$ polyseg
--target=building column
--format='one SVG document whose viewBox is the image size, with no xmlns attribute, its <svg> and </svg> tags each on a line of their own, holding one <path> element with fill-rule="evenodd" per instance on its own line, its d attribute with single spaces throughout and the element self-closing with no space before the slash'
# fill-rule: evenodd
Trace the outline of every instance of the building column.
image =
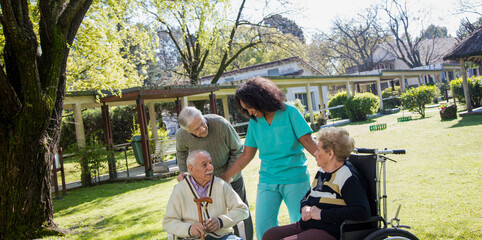
<svg viewBox="0 0 482 240">
<path fill-rule="evenodd" d="M 465 98 L 465 99 L 467 110 L 468 113 L 472 112 L 472 107 L 470 99 L 470 95 L 468 86 L 466 69 L 465 67 L 465 63 L 464 59 L 461 59 L 460 62 L 463 81 L 463 87 Z"/>
<path fill-rule="evenodd" d="M 455 80 L 456 78 L 456 70 L 454 69 L 452 73 L 454 75 L 452 77 L 454 78 L 451 80 Z M 465 70 L 465 67 L 464 68 Z"/>
<path fill-rule="evenodd" d="M 229 111 L 228 100 L 228 96 L 226 95 L 222 95 L 224 96 L 221 96 L 223 107 L 224 115 L 225 119 L 229 121 L 230 123 Z"/>
<path fill-rule="evenodd" d="M 376 81 L 377 94 L 380 100 L 380 109 L 383 109 L 383 105 L 382 96 L 381 91 L 382 93 L 381 88 L 380 80 L 379 77 Z"/>
<path fill-rule="evenodd" d="M 81 104 L 75 104 L 73 110 L 74 114 L 75 128 L 77 143 L 77 144 L 79 148 L 84 147 L 86 143 L 84 127 L 81 109 Z"/>
<path fill-rule="evenodd" d="M 352 83 L 351 85 L 350 83 L 350 87 L 352 92 L 352 96 L 355 96 L 356 94 L 356 92 L 355 83 Z"/>
<path fill-rule="evenodd" d="M 305 85 L 306 90 L 307 100 L 308 108 L 310 115 L 310 121 L 313 125 L 314 123 L 314 118 L 312 102 L 310 89 L 310 85 L 309 83 Z"/>
<path fill-rule="evenodd" d="M 406 87 L 405 84 L 405 79 L 404 75 L 402 75 L 400 81 L 401 90 L 402 94 L 404 92 Z"/>
<path fill-rule="evenodd" d="M 348 80 L 346 83 L 347 94 L 347 98 L 351 97 L 351 86 Z"/>
<path fill-rule="evenodd" d="M 421 85 L 421 75 L 419 74 L 417 78 L 418 82 L 418 87 L 422 86 Z"/>
<path fill-rule="evenodd" d="M 155 103 L 153 102 L 149 103 L 148 104 L 149 116 L 149 120 L 151 127 L 152 137 L 154 140 L 154 146 L 157 146 L 159 140 L 158 139 L 157 119 L 155 109 Z"/>
</svg>

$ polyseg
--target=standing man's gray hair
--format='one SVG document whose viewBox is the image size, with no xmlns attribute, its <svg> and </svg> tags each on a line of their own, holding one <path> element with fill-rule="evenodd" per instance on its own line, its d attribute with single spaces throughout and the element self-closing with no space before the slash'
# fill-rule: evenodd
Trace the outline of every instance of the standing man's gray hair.
<svg viewBox="0 0 482 240">
<path fill-rule="evenodd" d="M 187 164 L 187 166 L 192 165 L 194 165 L 194 162 L 198 154 L 203 154 L 207 156 L 211 159 L 211 155 L 207 151 L 203 150 L 195 150 L 191 152 L 190 152 L 186 160 Z"/>
<path fill-rule="evenodd" d="M 184 108 L 183 108 L 178 117 L 178 122 L 181 128 L 186 129 L 184 130 L 189 130 L 188 128 L 195 118 L 197 116 L 201 116 L 202 118 L 202 114 L 201 111 L 194 107 L 190 107 L 188 106 Z"/>
</svg>

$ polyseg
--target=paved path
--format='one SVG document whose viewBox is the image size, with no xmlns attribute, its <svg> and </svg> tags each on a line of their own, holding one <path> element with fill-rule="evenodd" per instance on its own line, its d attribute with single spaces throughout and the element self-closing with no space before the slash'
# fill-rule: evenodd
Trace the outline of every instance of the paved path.
<svg viewBox="0 0 482 240">
<path fill-rule="evenodd" d="M 139 167 L 129 168 L 129 171 L 117 171 L 117 178 L 113 181 L 126 181 L 138 179 L 146 179 L 145 174 L 145 166 L 137 166 Z M 163 178 L 173 176 L 178 174 L 179 169 L 175 160 L 165 162 L 169 169 L 169 173 L 154 173 L 154 176 L 151 178 Z M 75 181 L 77 182 L 66 183 L 66 190 L 82 187 L 80 181 Z M 107 182 L 111 181 L 108 174 L 100 176 L 100 182 Z M 59 185 L 59 191 L 61 195 L 62 188 L 61 181 L 62 180 L 58 179 Z M 51 189 L 53 193 L 55 190 L 53 185 Z M 158 164 L 155 165 L 158 166 Z"/>
</svg>

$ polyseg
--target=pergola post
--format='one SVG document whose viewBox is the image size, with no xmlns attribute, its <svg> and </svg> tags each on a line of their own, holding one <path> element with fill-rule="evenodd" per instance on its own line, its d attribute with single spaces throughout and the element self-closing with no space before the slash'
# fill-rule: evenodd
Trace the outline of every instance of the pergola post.
<svg viewBox="0 0 482 240">
<path fill-rule="evenodd" d="M 183 97 L 182 98 L 182 105 L 180 109 L 182 110 L 183 108 L 188 106 L 188 98 L 189 97 L 185 96 Z"/>
<path fill-rule="evenodd" d="M 216 96 L 212 91 L 210 95 L 209 94 L 210 104 L 210 113 L 213 114 L 217 114 L 217 105 Z"/>
<path fill-rule="evenodd" d="M 224 116 L 224 118 L 230 122 L 231 122 L 229 116 L 229 111 L 228 100 L 228 96 L 226 95 L 222 95 L 224 96 L 221 96 L 223 108 Z"/>
<path fill-rule="evenodd" d="M 81 104 L 74 104 L 73 112 L 74 112 L 75 129 L 76 133 L 77 144 L 79 148 L 82 147 L 84 147 L 86 142 L 85 135 L 84 127 L 81 109 Z"/>
<path fill-rule="evenodd" d="M 310 120 L 311 124 L 314 124 L 314 118 L 312 102 L 310 89 L 310 85 L 309 83 L 305 85 L 306 90 L 307 100 L 308 108 L 310 115 Z"/>
<path fill-rule="evenodd" d="M 175 101 L 176 109 L 176 111 L 177 115 L 175 116 L 179 117 L 179 115 L 183 107 L 181 103 L 181 99 L 180 101 L 178 97 Z"/>
<path fill-rule="evenodd" d="M 102 112 L 102 118 L 104 133 L 106 146 L 107 150 L 111 152 L 110 156 L 108 160 L 109 178 L 112 179 L 116 179 L 117 177 L 116 165 L 115 156 L 113 149 L 113 142 L 112 129 L 110 120 L 109 111 L 108 105 L 104 104 L 101 108 Z"/>
<path fill-rule="evenodd" d="M 405 83 L 405 76 L 403 75 L 401 75 L 400 83 L 401 89 L 402 94 L 404 92 L 406 88 Z"/>
<path fill-rule="evenodd" d="M 381 91 L 382 93 L 381 88 L 380 79 L 379 77 L 376 81 L 376 86 L 377 94 L 380 100 L 380 109 L 383 109 L 383 103 L 382 96 Z"/>
<path fill-rule="evenodd" d="M 144 160 L 145 172 L 145 176 L 148 177 L 152 177 L 153 175 L 153 171 L 149 147 L 149 137 L 147 128 L 147 124 L 144 104 L 144 100 L 142 98 L 138 98 L 137 101 L 137 110 L 139 123 L 141 134 L 141 143 Z"/>
<path fill-rule="evenodd" d="M 157 146 L 159 139 L 158 141 L 158 136 L 157 119 L 155 109 L 155 103 L 153 102 L 149 103 L 148 102 L 149 116 L 149 120 L 151 127 L 152 137 L 154 140 L 154 146 Z"/>
<path fill-rule="evenodd" d="M 323 94 L 322 85 L 320 85 L 322 84 L 318 85 L 319 96 L 320 102 L 320 110 L 325 108 L 324 100 L 323 98 Z M 324 119 L 326 116 L 325 111 L 320 111 Z"/>
<path fill-rule="evenodd" d="M 465 65 L 465 61 L 464 59 L 460 59 L 460 64 L 462 69 L 463 87 L 465 99 L 467 110 L 468 114 L 472 112 L 472 107 L 471 103 L 470 96 L 467 79 L 467 75 Z"/>
</svg>

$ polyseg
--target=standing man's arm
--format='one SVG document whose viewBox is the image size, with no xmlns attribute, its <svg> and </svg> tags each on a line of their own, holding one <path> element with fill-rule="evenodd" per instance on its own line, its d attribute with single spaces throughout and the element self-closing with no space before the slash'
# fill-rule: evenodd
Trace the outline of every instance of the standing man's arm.
<svg viewBox="0 0 482 240">
<path fill-rule="evenodd" d="M 227 130 L 228 128 L 227 142 L 230 151 L 229 154 L 228 164 L 228 168 L 232 166 L 232 165 L 243 151 L 243 145 L 239 136 L 232 125 L 228 122 L 226 120 Z"/>
<path fill-rule="evenodd" d="M 181 131 L 185 131 L 186 130 L 179 129 L 176 133 L 175 138 L 176 136 L 176 155 L 177 163 L 179 167 L 180 174 L 178 175 L 177 180 L 180 181 L 184 179 L 185 174 L 187 171 L 187 164 L 186 162 L 189 151 L 188 147 L 185 145 L 181 138 Z"/>
</svg>

